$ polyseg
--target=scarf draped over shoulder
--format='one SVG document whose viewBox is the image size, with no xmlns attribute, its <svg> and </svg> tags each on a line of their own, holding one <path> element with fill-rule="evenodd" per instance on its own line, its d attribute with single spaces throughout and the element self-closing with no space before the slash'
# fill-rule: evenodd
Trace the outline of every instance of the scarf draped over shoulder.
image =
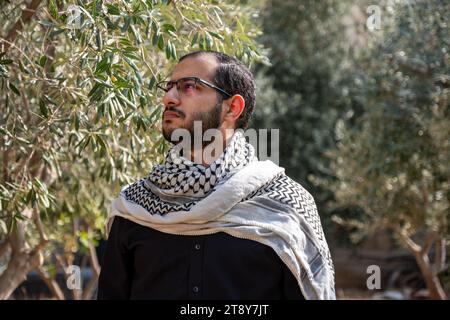
<svg viewBox="0 0 450 320">
<path fill-rule="evenodd" d="M 168 152 L 164 164 L 155 166 L 148 176 L 123 188 L 118 198 L 113 201 L 107 224 L 108 232 L 115 216 L 120 216 L 140 224 L 163 232 L 180 235 L 200 235 L 224 232 L 236 237 L 255 241 L 270 246 L 291 271 L 297 280 L 305 299 L 335 299 L 334 276 L 334 269 L 328 246 L 324 235 L 314 199 L 308 191 L 287 176 L 282 168 L 269 161 L 258 161 L 252 146 L 245 141 L 245 137 L 238 131 L 233 136 L 221 156 L 208 167 L 193 162 L 181 156 L 179 146 L 175 146 Z"/>
</svg>

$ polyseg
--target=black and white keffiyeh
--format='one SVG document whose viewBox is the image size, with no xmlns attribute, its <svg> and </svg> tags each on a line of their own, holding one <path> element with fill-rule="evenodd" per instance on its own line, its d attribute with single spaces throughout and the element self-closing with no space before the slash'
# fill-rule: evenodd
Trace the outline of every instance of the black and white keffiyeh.
<svg viewBox="0 0 450 320">
<path fill-rule="evenodd" d="M 179 211 L 187 211 L 197 202 L 215 190 L 214 188 L 224 182 L 233 174 L 252 162 L 257 161 L 254 149 L 251 144 L 247 143 L 242 133 L 238 131 L 233 135 L 227 147 L 217 160 L 216 160 L 208 167 L 195 163 L 181 155 L 181 144 L 176 145 L 170 149 L 165 159 L 165 163 L 156 165 L 147 177 L 127 187 L 123 192 L 124 197 L 129 201 L 137 203 L 144 207 L 149 213 L 163 215 L 168 212 Z"/>
<path fill-rule="evenodd" d="M 166 190 L 173 189 L 173 195 L 184 194 L 190 194 L 197 195 L 201 197 L 206 195 L 212 190 L 216 183 L 225 179 L 234 172 L 239 170 L 251 162 L 257 161 L 253 147 L 247 143 L 241 132 L 236 132 L 231 139 L 227 147 L 217 160 L 208 167 L 193 162 L 181 156 L 181 144 L 175 145 L 168 153 L 164 165 L 156 165 L 148 177 L 151 182 L 160 188 Z"/>
<path fill-rule="evenodd" d="M 258 161 L 253 148 L 245 139 L 242 133 L 238 131 L 233 136 L 221 156 L 208 167 L 193 162 L 181 156 L 177 145 L 169 151 L 163 165 L 157 165 L 148 176 L 124 188 L 117 199 L 113 201 L 108 223 L 109 230 L 115 215 L 121 216 L 140 224 L 168 233 L 186 235 L 198 235 L 225 232 L 233 236 L 253 240 L 270 246 L 294 274 L 306 299 L 335 299 L 334 282 L 334 268 L 313 197 L 299 184 L 284 174 L 284 170 L 270 161 Z"/>
</svg>

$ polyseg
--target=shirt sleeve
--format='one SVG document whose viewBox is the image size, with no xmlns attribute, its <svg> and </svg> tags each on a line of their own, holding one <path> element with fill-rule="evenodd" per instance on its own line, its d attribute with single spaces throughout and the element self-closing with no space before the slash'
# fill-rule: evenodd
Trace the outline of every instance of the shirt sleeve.
<svg viewBox="0 0 450 320">
<path fill-rule="evenodd" d="M 120 217 L 115 217 L 107 241 L 100 272 L 99 278 L 97 299 L 102 300 L 113 299 L 117 300 L 130 298 L 130 292 L 132 276 L 132 270 L 130 253 L 127 253 L 125 243 L 126 233 L 124 219 Z"/>
<path fill-rule="evenodd" d="M 305 299 L 302 293 L 299 285 L 296 279 L 292 273 L 287 266 L 283 263 L 283 293 L 284 299 L 293 300 L 305 300 Z"/>
</svg>

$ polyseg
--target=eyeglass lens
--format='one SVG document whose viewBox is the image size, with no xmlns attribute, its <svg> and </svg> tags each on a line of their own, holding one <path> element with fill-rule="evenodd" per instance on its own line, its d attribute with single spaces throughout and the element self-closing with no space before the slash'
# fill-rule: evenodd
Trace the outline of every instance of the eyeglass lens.
<svg viewBox="0 0 450 320">
<path fill-rule="evenodd" d="M 195 80 L 193 79 L 180 79 L 176 81 L 169 81 L 164 85 L 165 91 L 170 91 L 175 84 L 179 92 L 184 94 L 188 92 L 190 91 L 188 90 L 194 90 L 197 88 L 197 84 Z"/>
</svg>

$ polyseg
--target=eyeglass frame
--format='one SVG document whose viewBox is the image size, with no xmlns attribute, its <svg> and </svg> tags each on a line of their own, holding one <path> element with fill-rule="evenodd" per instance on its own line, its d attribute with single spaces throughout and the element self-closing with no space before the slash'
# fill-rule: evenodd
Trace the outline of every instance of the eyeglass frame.
<svg viewBox="0 0 450 320">
<path fill-rule="evenodd" d="M 156 86 L 156 87 L 162 90 L 167 93 L 175 86 L 173 85 L 175 85 L 178 91 L 178 81 L 183 80 L 193 80 L 197 83 L 198 82 L 216 90 L 223 94 L 229 98 L 233 96 L 231 94 L 217 86 L 207 81 L 197 77 L 191 77 L 183 77 L 179 79 L 174 81 L 172 80 L 167 81 L 167 80 L 158 82 Z M 163 82 L 167 84 L 172 83 L 172 86 L 168 89 L 162 86 Z"/>
</svg>

